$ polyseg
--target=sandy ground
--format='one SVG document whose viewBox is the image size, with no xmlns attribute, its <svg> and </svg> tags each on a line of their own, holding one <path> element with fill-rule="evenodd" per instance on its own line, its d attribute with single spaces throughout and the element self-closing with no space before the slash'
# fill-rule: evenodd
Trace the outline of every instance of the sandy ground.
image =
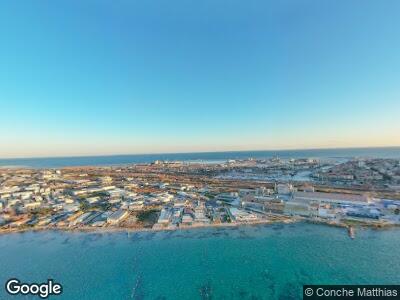
<svg viewBox="0 0 400 300">
<path fill-rule="evenodd" d="M 116 226 L 94 227 L 90 226 L 68 227 L 45 226 L 41 227 L 23 228 L 14 228 L 0 229 L 0 234 L 4 234 L 28 232 L 35 232 L 49 230 L 55 231 L 78 232 L 94 232 L 98 233 L 121 232 L 146 232 L 169 231 L 175 231 L 202 228 L 217 228 L 230 227 L 249 226 L 263 224 L 284 224 L 300 222 L 306 222 L 346 228 L 350 226 L 344 222 L 334 222 L 326 220 L 313 220 L 301 217 L 291 217 L 283 216 L 282 218 L 278 218 L 274 220 L 266 219 L 262 219 L 250 222 L 240 222 L 212 224 L 198 225 L 182 226 L 175 228 L 155 228 L 133 227 L 120 227 Z M 397 225 L 380 223 L 379 224 L 373 223 L 361 223 L 358 226 L 373 228 L 385 228 L 394 227 Z M 350 225 L 355 226 L 357 225 Z"/>
</svg>

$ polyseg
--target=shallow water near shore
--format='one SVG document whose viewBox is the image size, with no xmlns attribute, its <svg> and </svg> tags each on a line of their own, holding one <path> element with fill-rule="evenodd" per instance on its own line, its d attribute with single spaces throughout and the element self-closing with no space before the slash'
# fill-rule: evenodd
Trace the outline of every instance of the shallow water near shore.
<svg viewBox="0 0 400 300">
<path fill-rule="evenodd" d="M 395 284 L 400 282 L 400 267 L 397 263 L 400 259 L 400 230 L 396 228 L 381 230 L 357 229 L 355 241 L 349 238 L 345 229 L 313 224 L 297 223 L 285 225 L 280 224 L 219 228 L 207 228 L 161 232 L 142 232 L 86 233 L 51 231 L 17 233 L 0 236 L 0 280 L 1 284 L 0 299 L 10 298 L 4 291 L 4 283 L 10 278 L 15 277 L 25 282 L 45 282 L 49 277 L 63 285 L 64 293 L 55 299 L 301 299 L 303 284 Z"/>
</svg>

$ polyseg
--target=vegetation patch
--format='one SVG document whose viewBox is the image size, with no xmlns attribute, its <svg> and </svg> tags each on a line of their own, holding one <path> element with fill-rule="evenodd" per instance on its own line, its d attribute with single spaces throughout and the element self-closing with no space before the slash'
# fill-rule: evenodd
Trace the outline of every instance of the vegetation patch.
<svg viewBox="0 0 400 300">
<path fill-rule="evenodd" d="M 160 210 L 156 209 L 151 209 L 149 210 L 145 210 L 137 213 L 136 218 L 137 216 L 137 221 L 143 224 L 143 226 L 147 228 L 147 227 L 151 228 L 157 221 L 159 216 Z"/>
</svg>

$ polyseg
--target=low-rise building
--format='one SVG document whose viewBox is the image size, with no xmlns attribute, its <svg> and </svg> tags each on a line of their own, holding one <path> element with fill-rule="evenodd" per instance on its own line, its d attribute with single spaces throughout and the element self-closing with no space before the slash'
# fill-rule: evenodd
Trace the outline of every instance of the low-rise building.
<svg viewBox="0 0 400 300">
<path fill-rule="evenodd" d="M 258 219 L 256 215 L 234 207 L 230 207 L 232 208 L 229 208 L 230 213 L 233 220 L 239 222 L 248 222 L 255 221 Z"/>
<path fill-rule="evenodd" d="M 183 214 L 182 219 L 182 225 L 186 225 L 186 226 L 194 224 L 193 223 L 193 216 L 189 214 Z"/>
<path fill-rule="evenodd" d="M 285 214 L 295 216 L 293 215 L 306 216 L 311 216 L 311 212 L 309 203 L 308 202 L 300 201 L 289 201 L 285 203 L 284 212 Z"/>
<path fill-rule="evenodd" d="M 169 208 L 163 208 L 161 211 L 160 215 L 158 219 L 158 224 L 167 225 L 170 223 L 171 218 L 172 214 L 172 210 Z"/>
<path fill-rule="evenodd" d="M 121 209 L 118 210 L 112 214 L 107 218 L 107 222 L 112 225 L 115 225 L 122 221 L 122 220 L 128 216 L 128 211 Z"/>
<path fill-rule="evenodd" d="M 224 193 L 217 195 L 215 198 L 215 200 L 219 201 L 232 205 L 236 206 L 240 205 L 240 199 L 238 195 L 238 193 Z"/>
<path fill-rule="evenodd" d="M 323 203 L 335 204 L 339 205 L 340 204 L 357 205 L 364 204 L 368 204 L 373 202 L 372 198 L 365 194 L 364 195 L 352 194 L 331 193 L 313 192 L 295 192 L 293 195 L 293 200 L 299 202 L 304 202 L 308 203 L 312 202 Z"/>
</svg>

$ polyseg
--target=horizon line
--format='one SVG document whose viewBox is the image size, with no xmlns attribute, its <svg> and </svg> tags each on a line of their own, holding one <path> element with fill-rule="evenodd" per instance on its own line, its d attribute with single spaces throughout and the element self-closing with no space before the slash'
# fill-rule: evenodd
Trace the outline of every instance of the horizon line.
<svg viewBox="0 0 400 300">
<path fill-rule="evenodd" d="M 276 151 L 299 151 L 320 150 L 324 150 L 359 149 L 370 149 L 393 148 L 400 148 L 400 145 L 393 146 L 367 146 L 345 147 L 329 147 L 313 148 L 315 147 L 307 148 L 290 148 L 268 149 L 256 150 L 252 149 L 244 150 L 233 150 L 211 151 L 201 151 L 179 152 L 159 152 L 137 153 L 109 154 L 78 155 L 65 155 L 43 156 L 3 157 L 0 157 L 0 160 L 27 159 L 34 159 L 57 158 L 74 158 L 97 157 L 108 157 L 119 156 L 152 155 L 184 154 L 219 153 L 231 152 L 229 153 L 252 152 L 260 152 L 267 151 L 271 152 Z"/>
</svg>

